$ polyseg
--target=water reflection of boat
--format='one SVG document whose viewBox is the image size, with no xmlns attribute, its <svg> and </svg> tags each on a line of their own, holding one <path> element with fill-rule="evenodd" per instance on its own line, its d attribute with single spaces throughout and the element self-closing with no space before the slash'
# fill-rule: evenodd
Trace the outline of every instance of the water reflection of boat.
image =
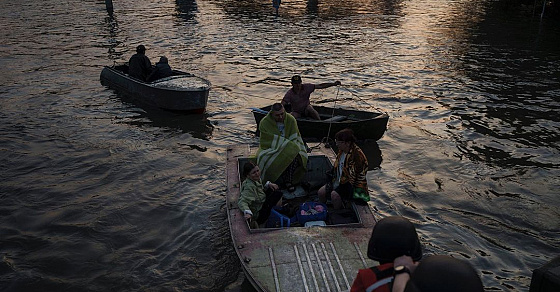
<svg viewBox="0 0 560 292">
<path fill-rule="evenodd" d="M 177 70 L 173 70 L 174 75 L 147 83 L 132 77 L 127 74 L 128 68 L 127 64 L 111 67 L 104 67 L 100 75 L 101 83 L 130 96 L 142 102 L 162 109 L 195 113 L 203 113 L 206 109 L 209 92 L 211 85 L 208 80 Z"/>
<path fill-rule="evenodd" d="M 226 203 L 230 230 L 234 246 L 247 278 L 258 291 L 337 291 L 348 290 L 358 270 L 374 265 L 372 261 L 362 256 L 367 253 L 367 245 L 375 219 L 368 205 L 349 204 L 341 213 L 329 208 L 326 226 L 251 229 L 237 205 L 242 178 L 239 170 L 253 153 L 249 145 L 237 145 L 228 148 L 226 165 L 227 177 L 227 186 Z M 308 172 L 304 180 L 311 185 L 310 190 L 316 189 L 326 181 L 326 170 L 331 168 L 334 157 L 334 151 L 319 144 L 310 146 L 313 151 L 309 156 Z M 333 222 L 337 215 L 352 219 L 345 222 Z M 305 196 L 302 200 L 311 200 Z"/>
<path fill-rule="evenodd" d="M 358 145 L 363 152 L 365 154 L 368 161 L 368 170 L 372 170 L 377 168 L 381 166 L 382 160 L 382 154 L 378 144 L 376 141 L 368 140 L 363 140 L 359 141 L 356 141 L 356 145 Z"/>
<path fill-rule="evenodd" d="M 308 118 L 298 118 L 297 121 L 300 132 L 303 138 L 313 138 L 321 140 L 328 135 L 331 139 L 334 139 L 334 135 L 339 131 L 345 128 L 351 128 L 357 138 L 361 140 L 370 139 L 375 141 L 380 139 L 384 134 L 387 127 L 388 119 L 388 115 L 381 112 L 369 112 L 349 109 L 335 108 L 321 106 L 314 106 L 320 115 L 322 120 L 316 120 Z M 253 108 L 252 110 L 257 126 L 270 110 L 271 106 L 259 108 Z"/>
<path fill-rule="evenodd" d="M 178 130 L 184 133 L 188 133 L 194 138 L 205 140 L 210 140 L 211 138 L 214 127 L 208 118 L 208 114 L 194 115 L 187 115 L 175 112 L 171 112 L 157 108 L 144 106 L 138 104 L 134 104 L 143 109 L 135 116 L 127 121 L 127 124 L 138 126 L 148 126 Z M 125 97 L 124 101 L 128 101 Z"/>
</svg>

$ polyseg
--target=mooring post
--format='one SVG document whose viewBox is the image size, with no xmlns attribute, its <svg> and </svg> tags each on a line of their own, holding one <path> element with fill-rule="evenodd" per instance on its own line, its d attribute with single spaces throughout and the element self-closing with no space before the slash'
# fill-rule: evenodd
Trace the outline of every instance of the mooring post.
<svg viewBox="0 0 560 292">
<path fill-rule="evenodd" d="M 281 0 L 272 0 L 273 6 L 275 8 L 276 12 L 276 16 L 278 16 L 278 12 L 281 2 Z"/>
<path fill-rule="evenodd" d="M 542 11 L 540 16 L 541 22 L 543 17 L 544 16 L 546 4 L 547 1 L 545 0 L 543 2 L 543 6 Z"/>
<path fill-rule="evenodd" d="M 112 0 L 105 0 L 106 8 L 109 14 L 111 15 L 113 12 L 113 5 Z"/>
</svg>

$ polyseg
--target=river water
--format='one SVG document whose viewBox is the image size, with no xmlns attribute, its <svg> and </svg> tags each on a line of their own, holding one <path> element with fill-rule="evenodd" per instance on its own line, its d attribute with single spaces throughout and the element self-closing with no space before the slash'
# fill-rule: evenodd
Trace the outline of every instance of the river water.
<svg viewBox="0 0 560 292">
<path fill-rule="evenodd" d="M 341 81 L 343 86 L 319 90 L 312 96 L 313 102 L 368 110 L 379 109 L 391 115 L 387 132 L 377 143 L 367 143 L 363 148 L 374 155 L 368 177 L 375 216 L 404 215 L 416 224 L 426 254 L 449 254 L 468 261 L 479 271 L 487 291 L 528 291 L 532 271 L 558 254 L 560 243 L 560 170 L 560 119 L 557 114 L 560 107 L 560 24 L 549 19 L 531 18 L 532 9 L 520 10 L 476 0 L 381 1 L 371 0 L 283 1 L 277 17 L 269 0 L 195 0 L 114 1 L 115 12 L 110 18 L 103 1 L 2 0 L 0 60 L 0 160 L 0 291 L 219 291 L 240 289 L 243 276 L 229 236 L 225 207 L 225 149 L 229 144 L 256 143 L 254 120 L 248 108 L 278 102 L 288 88 L 291 74 L 301 74 L 305 82 Z M 172 66 L 209 79 L 213 83 L 206 115 L 197 116 L 180 115 L 143 107 L 99 84 L 101 67 L 128 60 L 138 44 L 144 44 L 153 63 L 166 54 Z"/>
</svg>

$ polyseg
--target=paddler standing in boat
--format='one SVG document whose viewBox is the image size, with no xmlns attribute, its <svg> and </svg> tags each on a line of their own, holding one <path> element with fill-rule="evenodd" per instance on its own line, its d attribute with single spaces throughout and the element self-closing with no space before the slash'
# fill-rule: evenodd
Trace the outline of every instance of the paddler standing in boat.
<svg viewBox="0 0 560 292">
<path fill-rule="evenodd" d="M 316 89 L 322 89 L 334 86 L 342 85 L 340 81 L 336 81 L 332 83 L 310 84 L 303 84 L 300 75 L 294 75 L 291 79 L 292 88 L 287 91 L 281 103 L 284 107 L 289 104 L 291 105 L 291 113 L 295 118 L 306 117 L 310 117 L 316 120 L 320 120 L 320 117 L 317 111 L 311 106 L 310 101 L 310 96 L 312 92 Z"/>
<path fill-rule="evenodd" d="M 259 148 L 257 152 L 257 162 L 262 172 L 261 178 L 265 181 L 271 181 L 275 182 L 281 175 L 288 191 L 294 191 L 296 184 L 300 182 L 306 172 L 307 161 L 308 157 L 307 153 L 307 149 L 302 140 L 295 118 L 291 115 L 287 113 L 281 103 L 275 103 L 272 107 L 271 111 L 263 118 L 259 124 L 260 138 Z"/>
</svg>

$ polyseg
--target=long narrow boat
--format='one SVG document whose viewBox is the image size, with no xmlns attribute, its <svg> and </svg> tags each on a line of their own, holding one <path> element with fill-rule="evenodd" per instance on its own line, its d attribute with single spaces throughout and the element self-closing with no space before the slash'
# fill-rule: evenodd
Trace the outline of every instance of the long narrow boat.
<svg viewBox="0 0 560 292">
<path fill-rule="evenodd" d="M 313 138 L 319 141 L 328 136 L 329 138 L 334 139 L 334 135 L 339 131 L 345 128 L 351 128 L 354 132 L 355 136 L 360 140 L 372 140 L 377 141 L 383 136 L 386 130 L 389 117 L 386 113 L 378 112 L 371 112 L 348 109 L 338 108 L 333 109 L 332 107 L 318 106 L 313 105 L 320 115 L 321 120 L 316 120 L 308 118 L 298 118 L 297 121 L 300 132 L 303 138 Z M 264 117 L 270 110 L 271 106 L 267 106 L 260 108 L 252 108 L 252 110 L 257 126 Z"/>
<path fill-rule="evenodd" d="M 372 229 L 376 222 L 369 205 L 359 205 L 349 202 L 344 210 L 332 210 L 329 206 L 327 219 L 324 226 L 271 228 L 251 228 L 236 204 L 240 194 L 241 181 L 240 169 L 254 152 L 250 145 L 237 145 L 227 148 L 227 191 L 226 200 L 229 225 L 234 246 L 246 276 L 257 291 L 348 291 L 359 269 L 373 266 L 374 262 L 363 256 L 367 254 L 367 246 Z M 305 178 L 310 190 L 304 197 L 295 198 L 291 202 L 313 201 L 313 194 L 326 179 L 326 170 L 330 169 L 335 155 L 330 148 L 326 148 L 320 144 L 310 145 L 313 151 L 309 157 L 308 172 Z M 334 222 L 334 218 L 350 218 L 350 220 Z"/>
<path fill-rule="evenodd" d="M 211 86 L 209 81 L 191 74 L 177 70 L 173 70 L 173 76 L 160 79 L 148 83 L 132 77 L 127 74 L 128 70 L 128 65 L 121 65 L 110 67 L 104 67 L 101 73 L 100 79 L 102 84 L 106 85 L 145 104 L 167 110 L 195 113 L 204 113 L 207 105 L 208 97 Z"/>
</svg>

